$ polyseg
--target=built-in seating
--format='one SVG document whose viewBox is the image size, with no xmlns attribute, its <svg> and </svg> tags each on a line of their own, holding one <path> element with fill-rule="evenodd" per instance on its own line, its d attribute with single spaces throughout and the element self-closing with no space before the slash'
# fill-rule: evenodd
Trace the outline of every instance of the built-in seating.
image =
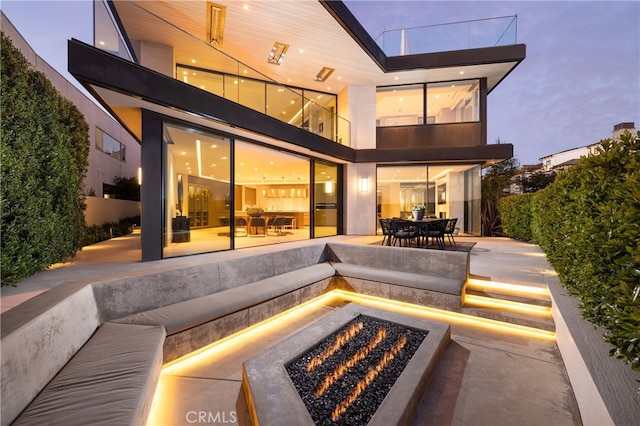
<svg viewBox="0 0 640 426">
<path fill-rule="evenodd" d="M 2 315 L 2 424 L 72 424 L 79 418 L 85 423 L 142 424 L 148 413 L 161 365 L 208 344 L 309 300 L 332 288 L 338 288 L 458 311 L 462 305 L 461 297 L 468 272 L 468 253 L 429 251 L 417 249 L 316 242 L 297 247 L 250 254 L 235 251 L 216 254 L 215 259 L 180 267 L 162 267 L 153 271 L 88 283 L 67 283 L 43 293 Z"/>
</svg>

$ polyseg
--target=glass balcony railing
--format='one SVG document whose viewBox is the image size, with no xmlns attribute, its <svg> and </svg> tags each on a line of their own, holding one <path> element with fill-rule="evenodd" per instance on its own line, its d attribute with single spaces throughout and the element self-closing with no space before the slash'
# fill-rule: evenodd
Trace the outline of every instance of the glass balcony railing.
<svg viewBox="0 0 640 426">
<path fill-rule="evenodd" d="M 351 123 L 335 113 L 337 106 L 337 99 L 336 95 L 288 87 L 277 82 L 177 26 L 153 13 L 138 3 L 127 1 L 126 3 L 138 17 L 137 22 L 144 20 L 145 26 L 152 27 L 167 40 L 172 40 L 175 46 L 190 46 L 200 54 L 197 67 L 192 64 L 175 64 L 175 78 L 191 85 L 316 134 L 340 144 L 350 146 Z M 94 2 L 95 31 L 94 46 L 131 61 L 132 57 L 117 26 L 113 24 L 113 17 L 103 2 Z"/>
<path fill-rule="evenodd" d="M 387 56 L 398 56 L 480 48 L 517 44 L 517 15 L 459 22 L 427 26 L 385 31 L 375 39 L 378 44 Z"/>
</svg>

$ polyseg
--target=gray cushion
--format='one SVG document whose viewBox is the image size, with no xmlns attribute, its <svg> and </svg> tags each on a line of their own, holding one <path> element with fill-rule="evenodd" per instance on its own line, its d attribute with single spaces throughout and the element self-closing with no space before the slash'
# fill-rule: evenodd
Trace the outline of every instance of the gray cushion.
<svg viewBox="0 0 640 426">
<path fill-rule="evenodd" d="M 162 365 L 165 330 L 161 327 L 145 326 L 104 323 L 80 350 L 29 405 L 13 424 L 18 425 L 62 425 L 66 426 L 75 424 L 98 425 L 132 425 L 143 424 L 146 420 Z"/>
<path fill-rule="evenodd" d="M 337 275 L 403 286 L 450 294 L 460 296 L 465 282 L 466 281 L 457 279 L 438 277 L 429 275 L 374 268 L 370 267 L 344 263 L 332 263 Z"/>
<path fill-rule="evenodd" d="M 152 325 L 161 325 L 165 327 L 168 336 L 202 324 L 231 313 L 253 306 L 332 276 L 336 273 L 334 269 L 329 263 L 321 263 L 272 277 L 249 284 L 178 303 L 138 313 L 118 320 L 117 322 Z"/>
</svg>

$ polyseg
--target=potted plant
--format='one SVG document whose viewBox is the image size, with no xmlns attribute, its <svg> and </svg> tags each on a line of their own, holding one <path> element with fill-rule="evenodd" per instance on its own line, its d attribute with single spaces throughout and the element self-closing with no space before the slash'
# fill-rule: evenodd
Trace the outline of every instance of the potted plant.
<svg viewBox="0 0 640 426">
<path fill-rule="evenodd" d="M 426 208 L 426 206 L 422 205 L 417 205 L 413 207 L 412 212 L 413 216 L 415 220 L 422 220 L 424 216 Z"/>
</svg>

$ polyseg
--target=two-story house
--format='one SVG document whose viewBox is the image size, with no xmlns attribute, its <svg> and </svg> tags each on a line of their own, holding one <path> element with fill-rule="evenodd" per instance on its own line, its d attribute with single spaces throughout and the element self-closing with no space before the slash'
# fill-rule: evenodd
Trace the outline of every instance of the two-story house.
<svg viewBox="0 0 640 426">
<path fill-rule="evenodd" d="M 404 216 L 417 204 L 427 206 L 428 214 L 457 219 L 462 232 L 480 234 L 480 169 L 513 156 L 512 144 L 487 144 L 487 96 L 525 57 L 526 45 L 516 43 L 515 17 L 386 32 L 382 40 L 374 41 L 342 1 L 227 1 L 151 2 L 138 0 L 110 2 L 95 1 L 95 46 L 69 41 L 69 71 L 140 141 L 142 149 L 142 259 L 146 260 L 342 234 L 375 235 L 380 217 Z"/>
</svg>

